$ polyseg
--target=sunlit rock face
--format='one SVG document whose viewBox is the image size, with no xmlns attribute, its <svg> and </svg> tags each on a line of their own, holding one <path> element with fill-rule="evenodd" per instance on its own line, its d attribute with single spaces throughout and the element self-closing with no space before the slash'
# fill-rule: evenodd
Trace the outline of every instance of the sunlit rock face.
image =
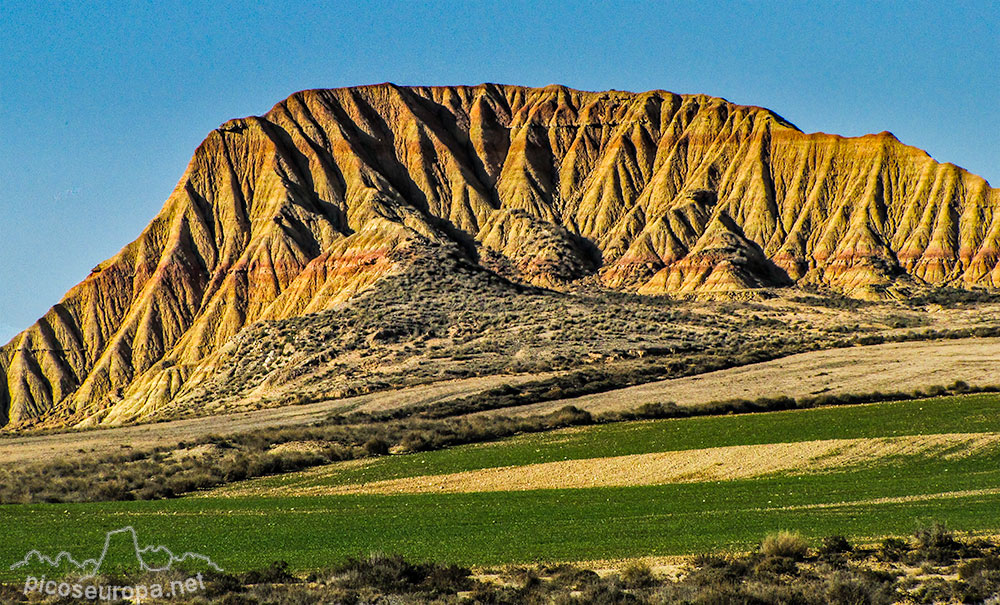
<svg viewBox="0 0 1000 605">
<path fill-rule="evenodd" d="M 387 274 L 406 269 L 407 250 L 430 243 L 458 248 L 476 262 L 500 262 L 514 279 L 556 289 L 586 277 L 607 287 L 646 294 L 732 295 L 800 283 L 819 284 L 858 298 L 898 295 L 899 284 L 1000 287 L 1000 193 L 981 178 L 899 142 L 889 133 L 853 138 L 803 133 L 767 109 L 734 105 L 722 99 L 669 93 L 583 92 L 555 86 L 406 87 L 383 85 L 295 93 L 263 116 L 229 121 L 211 133 L 201 145 L 161 211 L 133 243 L 97 267 L 42 318 L 0 350 L 0 425 L 44 417 L 63 423 L 124 421 L 145 417 L 212 372 L 211 356 L 249 324 L 330 309 Z"/>
</svg>

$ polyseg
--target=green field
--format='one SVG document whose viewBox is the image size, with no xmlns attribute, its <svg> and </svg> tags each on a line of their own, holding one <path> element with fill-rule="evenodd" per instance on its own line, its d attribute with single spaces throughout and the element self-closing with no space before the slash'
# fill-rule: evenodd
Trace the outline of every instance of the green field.
<svg viewBox="0 0 1000 605">
<path fill-rule="evenodd" d="M 176 552 L 191 551 L 207 554 L 229 571 L 243 570 L 286 559 L 296 571 L 326 567 L 348 556 L 376 551 L 397 552 L 412 558 L 478 564 L 548 560 L 585 560 L 751 548 L 764 534 L 780 529 L 796 529 L 813 538 L 836 533 L 862 539 L 909 532 L 935 519 L 961 531 L 1000 532 L 1000 450 L 993 448 L 950 459 L 922 455 L 898 456 L 833 472 L 768 476 L 754 479 L 647 486 L 452 494 L 363 495 L 270 498 L 217 496 L 141 502 L 0 506 L 3 539 L 0 543 L 0 573 L 9 580 L 23 576 L 6 568 L 32 548 L 52 554 L 64 549 L 78 556 L 96 556 L 106 531 L 132 524 L 143 542 L 166 545 Z M 384 458 L 364 469 L 342 470 L 336 464 L 309 481 L 336 484 L 548 461 L 744 444 L 962 432 L 1000 432 L 1000 396 L 979 395 L 904 402 L 747 415 L 622 423 L 517 437 L 500 442 L 428 453 Z M 302 480 L 305 474 L 255 480 L 242 485 L 243 490 Z"/>
<path fill-rule="evenodd" d="M 350 465 L 330 465 L 319 479 L 311 472 L 256 479 L 241 485 L 241 490 L 248 486 L 270 487 L 293 484 L 303 487 L 315 485 L 341 485 L 432 474 L 444 474 L 483 468 L 524 465 L 545 462 L 714 447 L 822 440 L 952 433 L 1000 433 L 1000 395 L 986 394 L 778 412 L 617 423 L 518 436 L 493 443 L 471 445 L 411 455 L 386 457 L 360 468 Z"/>
</svg>

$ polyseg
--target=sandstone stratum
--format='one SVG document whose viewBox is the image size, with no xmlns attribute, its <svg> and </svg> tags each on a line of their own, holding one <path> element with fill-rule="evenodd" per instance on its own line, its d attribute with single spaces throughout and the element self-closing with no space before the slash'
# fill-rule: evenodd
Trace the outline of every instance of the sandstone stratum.
<svg viewBox="0 0 1000 605">
<path fill-rule="evenodd" d="M 745 297 L 759 289 L 809 284 L 859 298 L 899 298 L 927 286 L 1000 288 L 1000 193 L 981 178 L 901 143 L 888 132 L 855 138 L 804 133 L 773 112 L 702 95 L 578 91 L 559 86 L 408 87 L 385 85 L 297 92 L 262 116 L 230 120 L 208 135 L 158 215 L 134 242 L 100 265 L 35 324 L 0 349 L 0 425 L 15 425 L 55 414 L 73 423 L 118 422 L 147 416 L 209 379 L 247 326 L 334 309 L 386 276 L 398 274 L 428 250 L 446 250 L 473 266 L 502 275 L 506 283 L 563 290 L 579 284 L 647 295 Z"/>
</svg>

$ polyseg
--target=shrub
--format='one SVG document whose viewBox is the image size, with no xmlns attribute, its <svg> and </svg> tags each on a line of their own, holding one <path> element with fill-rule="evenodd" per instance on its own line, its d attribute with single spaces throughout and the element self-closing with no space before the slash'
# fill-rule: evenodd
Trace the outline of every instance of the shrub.
<svg viewBox="0 0 1000 605">
<path fill-rule="evenodd" d="M 697 555 L 692 562 L 695 569 L 687 578 L 693 584 L 701 586 L 713 586 L 741 582 L 748 575 L 750 570 L 747 561 L 734 558 L 726 558 L 715 555 Z"/>
<path fill-rule="evenodd" d="M 669 418 L 681 415 L 681 411 L 675 403 L 671 402 L 661 403 L 663 402 L 654 402 L 641 405 L 634 413 L 634 417 L 638 419 L 648 419 Z"/>
<path fill-rule="evenodd" d="M 835 554 L 851 552 L 853 548 L 849 541 L 844 536 L 838 535 L 834 535 L 830 536 L 827 536 L 822 539 L 822 545 L 818 551 L 822 554 Z"/>
<path fill-rule="evenodd" d="M 589 412 L 580 409 L 573 406 L 565 406 L 549 416 L 549 425 L 553 427 L 585 425 L 593 423 L 593 418 Z"/>
<path fill-rule="evenodd" d="M 799 560 L 803 559 L 808 551 L 808 542 L 799 532 L 781 531 L 765 537 L 761 544 L 761 552 L 767 556 L 778 557 L 785 557 L 795 560 Z"/>
<path fill-rule="evenodd" d="M 579 599 L 579 603 L 586 603 L 590 605 L 614 605 L 635 603 L 639 602 L 637 598 L 623 590 L 621 586 L 606 580 L 605 581 L 588 585 L 581 593 Z"/>
<path fill-rule="evenodd" d="M 628 588 L 632 589 L 649 587 L 655 584 L 656 580 L 649 565 L 639 562 L 632 562 L 623 569 L 621 573 L 621 578 L 624 585 Z"/>
<path fill-rule="evenodd" d="M 371 456 L 384 455 L 389 454 L 389 444 L 385 440 L 378 438 L 373 438 L 366 441 L 363 447 L 366 453 Z"/>
<path fill-rule="evenodd" d="M 963 582 L 961 599 L 965 602 L 981 602 L 991 595 L 1000 595 L 1000 558 L 995 555 L 992 555 L 964 563 L 958 568 L 958 578 Z"/>
<path fill-rule="evenodd" d="M 373 554 L 364 559 L 350 559 L 336 570 L 341 585 L 352 588 L 371 587 L 388 591 L 399 592 L 406 591 L 422 581 L 425 576 L 418 567 L 411 564 L 398 555 Z"/>
<path fill-rule="evenodd" d="M 936 385 L 928 388 L 927 391 L 928 395 L 932 397 L 938 397 L 944 395 L 948 392 L 946 388 L 940 385 Z"/>
<path fill-rule="evenodd" d="M 265 568 L 258 570 L 254 570 L 244 573 L 240 578 L 244 584 L 282 583 L 296 581 L 298 580 L 289 572 L 289 564 L 284 561 L 274 561 Z"/>
<path fill-rule="evenodd" d="M 899 561 L 909 550 L 907 543 L 899 538 L 887 538 L 883 540 L 878 549 L 878 555 L 882 560 L 889 561 Z"/>
<path fill-rule="evenodd" d="M 953 533 L 949 531 L 945 525 L 939 522 L 935 522 L 930 525 L 916 530 L 914 534 L 918 548 L 924 549 L 929 548 L 951 548 L 956 544 Z"/>
<path fill-rule="evenodd" d="M 936 522 L 928 526 L 918 529 L 914 534 L 916 545 L 917 555 L 926 561 L 942 564 L 950 563 L 955 557 L 960 546 L 956 541 L 953 534 L 942 523 Z"/>
<path fill-rule="evenodd" d="M 472 581 L 470 577 L 470 570 L 456 565 L 429 565 L 429 570 L 422 584 L 423 588 L 431 592 L 438 594 L 464 590 L 468 590 L 472 585 Z"/>
<path fill-rule="evenodd" d="M 406 433 L 400 443 L 404 451 L 411 452 L 417 452 L 426 451 L 432 449 L 431 441 L 425 433 L 417 431 L 411 431 Z"/>
<path fill-rule="evenodd" d="M 798 567 L 795 558 L 782 555 L 770 555 L 760 559 L 754 567 L 753 572 L 759 577 L 787 575 L 794 575 L 798 573 Z"/>
<path fill-rule="evenodd" d="M 369 587 L 389 592 L 402 593 L 419 591 L 437 593 L 470 589 L 472 585 L 470 570 L 453 565 L 425 564 L 412 564 L 399 555 L 373 554 L 364 559 L 351 559 L 335 570 L 338 583 L 347 588 L 362 588 Z"/>
<path fill-rule="evenodd" d="M 948 390 L 959 394 L 966 393 L 970 391 L 970 386 L 965 381 L 957 380 L 949 386 Z"/>
<path fill-rule="evenodd" d="M 966 562 L 959 566 L 958 574 L 960 579 L 964 580 L 968 580 L 980 574 L 988 572 L 1000 572 L 1000 557 L 993 555 L 978 559 Z"/>
<path fill-rule="evenodd" d="M 893 580 L 840 571 L 833 574 L 827 579 L 823 601 L 832 605 L 886 605 L 897 602 L 897 596 L 893 586 Z"/>
<path fill-rule="evenodd" d="M 932 577 L 923 582 L 916 590 L 911 593 L 911 597 L 918 603 L 946 603 L 955 602 L 956 596 L 953 583 L 939 577 Z"/>
<path fill-rule="evenodd" d="M 595 571 L 578 568 L 572 565 L 564 564 L 548 571 L 551 575 L 553 584 L 573 590 L 578 590 L 587 585 L 600 581 L 600 577 Z"/>
</svg>

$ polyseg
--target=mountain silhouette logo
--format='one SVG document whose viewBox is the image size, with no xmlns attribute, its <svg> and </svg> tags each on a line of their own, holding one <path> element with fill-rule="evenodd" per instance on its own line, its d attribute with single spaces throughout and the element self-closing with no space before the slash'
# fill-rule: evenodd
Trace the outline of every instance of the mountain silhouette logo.
<svg viewBox="0 0 1000 605">
<path fill-rule="evenodd" d="M 82 579 L 94 577 L 100 570 L 110 549 L 113 540 L 116 536 L 125 535 L 130 538 L 135 558 L 143 571 L 152 572 L 160 572 L 170 570 L 174 564 L 190 560 L 200 561 L 218 572 L 224 571 L 207 556 L 192 552 L 185 552 L 178 556 L 162 545 L 148 545 L 140 548 L 137 533 L 131 525 L 107 532 L 100 557 L 78 561 L 68 552 L 62 551 L 52 558 L 35 549 L 28 552 L 22 560 L 10 566 L 11 571 L 30 565 L 34 562 L 58 568 L 65 563 L 83 574 Z M 165 562 L 164 565 L 150 565 L 148 559 L 156 557 Z"/>
</svg>

